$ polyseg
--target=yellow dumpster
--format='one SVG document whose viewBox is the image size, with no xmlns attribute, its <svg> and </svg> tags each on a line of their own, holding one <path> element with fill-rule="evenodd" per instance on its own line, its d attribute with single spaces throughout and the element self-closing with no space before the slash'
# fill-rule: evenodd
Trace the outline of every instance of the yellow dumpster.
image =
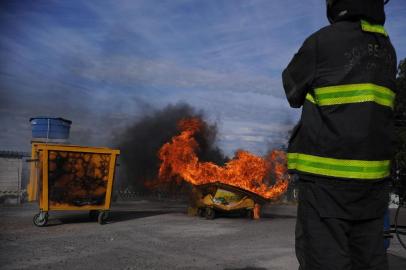
<svg viewBox="0 0 406 270">
<path fill-rule="evenodd" d="M 33 221 L 36 226 L 43 226 L 47 224 L 49 211 L 54 210 L 88 210 L 91 217 L 97 217 L 99 223 L 102 224 L 106 221 L 110 207 L 112 190 L 117 157 L 121 152 L 115 149 L 96 147 L 90 147 L 71 145 L 38 143 L 32 142 L 32 157 L 31 161 L 35 161 L 31 164 L 30 181 L 28 187 L 28 193 L 29 201 L 39 200 L 39 213 L 34 216 Z"/>
<path fill-rule="evenodd" d="M 265 204 L 267 200 L 259 195 L 243 189 L 233 186 L 218 182 L 211 183 L 194 186 L 192 193 L 190 212 L 194 212 L 198 215 L 210 219 L 214 219 L 217 213 L 234 213 L 238 212 L 245 215 L 250 218 L 259 220 L 260 216 L 261 205 Z M 197 211 L 192 211 L 193 208 Z"/>
</svg>

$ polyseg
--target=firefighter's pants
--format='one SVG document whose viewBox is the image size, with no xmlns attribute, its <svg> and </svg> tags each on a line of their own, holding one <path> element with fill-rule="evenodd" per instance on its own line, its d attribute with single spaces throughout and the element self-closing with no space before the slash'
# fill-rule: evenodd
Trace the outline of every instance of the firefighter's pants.
<svg viewBox="0 0 406 270">
<path fill-rule="evenodd" d="M 306 197 L 302 186 L 299 190 L 299 202 L 296 229 L 296 255 L 300 265 L 299 270 L 387 270 L 388 268 L 383 236 L 383 218 L 353 221 L 337 218 L 329 218 L 321 217 L 316 208 Z"/>
</svg>

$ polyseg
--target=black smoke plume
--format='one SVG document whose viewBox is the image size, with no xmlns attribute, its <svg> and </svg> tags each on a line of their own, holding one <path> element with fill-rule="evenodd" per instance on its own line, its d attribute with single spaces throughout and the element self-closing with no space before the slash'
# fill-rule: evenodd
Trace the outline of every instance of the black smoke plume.
<svg viewBox="0 0 406 270">
<path fill-rule="evenodd" d="M 157 179 L 160 162 L 158 155 L 159 149 L 166 143 L 170 141 L 172 137 L 178 134 L 177 123 L 181 120 L 187 118 L 196 117 L 202 119 L 205 125 L 201 132 L 196 138 L 199 144 L 198 156 L 201 161 L 210 161 L 222 165 L 227 161 L 221 150 L 216 145 L 217 133 L 217 129 L 216 125 L 207 123 L 204 119 L 204 113 L 201 111 L 197 111 L 189 105 L 183 104 L 170 105 L 160 110 L 153 111 L 132 124 L 121 134 L 117 135 L 118 146 L 121 151 L 120 161 L 122 165 L 120 176 L 121 179 L 120 188 L 127 187 L 141 193 L 147 193 L 151 191 L 148 184 Z M 165 187 L 158 187 L 162 191 L 173 194 L 185 187 L 185 183 L 179 182 L 171 182 Z"/>
</svg>

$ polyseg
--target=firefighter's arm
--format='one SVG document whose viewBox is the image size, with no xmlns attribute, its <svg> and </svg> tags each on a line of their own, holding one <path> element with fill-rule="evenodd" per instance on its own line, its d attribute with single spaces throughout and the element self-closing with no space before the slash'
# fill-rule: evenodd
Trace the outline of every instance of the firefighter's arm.
<svg viewBox="0 0 406 270">
<path fill-rule="evenodd" d="M 315 37 L 311 36 L 305 41 L 299 51 L 295 54 L 293 58 L 287 67 L 282 73 L 283 85 L 285 90 L 286 96 L 291 107 L 298 108 L 302 106 L 304 102 L 307 93 L 311 88 L 312 83 L 314 79 L 316 68 L 316 50 Z"/>
</svg>

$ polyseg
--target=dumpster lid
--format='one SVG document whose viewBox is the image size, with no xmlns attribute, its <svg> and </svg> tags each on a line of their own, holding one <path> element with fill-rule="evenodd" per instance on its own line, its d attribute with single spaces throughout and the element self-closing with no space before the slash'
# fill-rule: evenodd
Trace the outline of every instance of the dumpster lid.
<svg viewBox="0 0 406 270">
<path fill-rule="evenodd" d="M 35 119 L 49 119 L 60 120 L 66 122 L 70 124 L 72 124 L 72 121 L 70 120 L 59 117 L 49 117 L 43 116 L 39 116 L 37 117 L 33 117 L 29 119 L 30 122 Z"/>
<path fill-rule="evenodd" d="M 240 193 L 245 195 L 251 198 L 256 202 L 262 204 L 269 202 L 269 200 L 257 194 L 247 190 L 234 186 L 226 184 L 219 182 L 215 182 L 211 183 L 204 184 L 198 185 L 196 185 L 197 188 L 201 188 L 202 189 L 206 188 L 210 186 L 215 186 L 218 188 L 222 188 L 222 189 L 237 193 Z"/>
</svg>

